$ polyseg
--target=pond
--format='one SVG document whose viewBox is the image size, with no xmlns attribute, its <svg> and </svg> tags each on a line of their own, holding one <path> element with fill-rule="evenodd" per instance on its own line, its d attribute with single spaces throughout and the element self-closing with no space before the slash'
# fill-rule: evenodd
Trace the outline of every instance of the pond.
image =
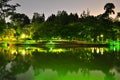
<svg viewBox="0 0 120 80">
<path fill-rule="evenodd" d="M 33 46 L 29 46 L 25 45 L 27 46 L 20 46 L 4 47 L 0 47 L 0 80 L 120 80 L 120 52 L 118 48 L 112 47 L 63 47 L 65 46 L 60 47 L 50 46 L 48 47 L 44 46 L 40 47 Z"/>
</svg>

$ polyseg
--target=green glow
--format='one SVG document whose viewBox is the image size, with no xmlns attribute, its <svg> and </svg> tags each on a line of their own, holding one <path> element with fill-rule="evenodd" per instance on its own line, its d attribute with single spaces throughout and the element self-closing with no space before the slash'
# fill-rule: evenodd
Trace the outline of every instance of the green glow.
<svg viewBox="0 0 120 80">
<path fill-rule="evenodd" d="M 0 42 L 0 46 L 5 47 L 9 46 L 8 45 L 8 42 Z"/>
<path fill-rule="evenodd" d="M 31 44 L 29 41 L 25 41 L 24 44 Z"/>
<path fill-rule="evenodd" d="M 116 41 L 112 41 L 111 43 L 110 41 L 110 50 L 116 51 L 120 50 L 120 42 Z"/>
<path fill-rule="evenodd" d="M 120 50 L 120 46 L 118 45 L 116 46 L 110 46 L 110 50 L 115 51 L 119 51 Z"/>
<path fill-rule="evenodd" d="M 111 43 L 110 41 L 110 46 L 113 45 L 111 46 L 116 46 L 120 45 L 120 42 L 116 41 L 112 41 Z"/>
<path fill-rule="evenodd" d="M 45 71 L 41 71 L 41 74 L 36 76 L 35 76 L 34 80 L 41 80 L 39 79 L 44 80 L 104 80 L 105 74 L 103 72 L 99 71 L 90 71 L 89 73 L 87 72 L 82 72 L 80 69 L 77 73 L 75 72 L 69 72 L 65 75 L 60 75 L 55 71 L 51 71 L 53 70 L 46 69 Z M 63 74 L 65 72 L 63 71 L 62 70 L 60 74 Z"/>
</svg>

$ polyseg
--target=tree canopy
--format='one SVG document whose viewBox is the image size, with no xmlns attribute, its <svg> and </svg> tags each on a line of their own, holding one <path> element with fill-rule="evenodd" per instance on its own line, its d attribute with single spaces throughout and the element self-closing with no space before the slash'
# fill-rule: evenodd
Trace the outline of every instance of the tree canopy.
<svg viewBox="0 0 120 80">
<path fill-rule="evenodd" d="M 83 11 L 80 16 L 76 13 L 66 13 L 68 12 L 64 10 L 62 11 L 58 11 L 58 13 L 56 14 L 51 14 L 45 21 L 45 16 L 44 14 L 40 14 L 35 12 L 33 15 L 33 18 L 30 20 L 28 16 L 26 14 L 18 13 L 14 12 L 14 14 L 12 14 L 10 18 L 11 22 L 8 23 L 10 24 L 6 24 L 4 20 L 0 20 L 1 25 L 0 26 L 1 32 L 1 36 L 4 31 L 12 33 L 9 30 L 14 31 L 14 37 L 18 39 L 19 38 L 21 37 L 30 38 L 34 40 L 47 39 L 62 39 L 77 40 L 81 40 L 95 42 L 99 42 L 102 40 L 107 42 L 111 40 L 114 40 L 119 39 L 120 21 L 116 21 L 113 19 L 111 19 L 109 15 L 116 12 L 114 12 L 115 5 L 112 3 L 107 3 L 104 7 L 105 11 L 104 13 L 97 16 L 90 15 L 90 12 L 87 8 L 87 11 Z M 4 33 L 3 35 L 4 37 L 8 34 Z M 7 3 L 10 0 L 6 0 L 6 5 Z M 16 4 L 15 8 L 20 5 Z M 117 16 L 118 18 L 119 16 L 119 12 Z M 6 11 L 5 14 L 7 13 Z"/>
<path fill-rule="evenodd" d="M 8 2 L 12 0 L 0 0 L 0 21 L 1 19 L 5 20 L 5 17 L 9 17 L 8 16 L 13 14 L 16 9 L 16 7 L 21 6 L 17 3 L 14 5 L 9 4 Z"/>
</svg>

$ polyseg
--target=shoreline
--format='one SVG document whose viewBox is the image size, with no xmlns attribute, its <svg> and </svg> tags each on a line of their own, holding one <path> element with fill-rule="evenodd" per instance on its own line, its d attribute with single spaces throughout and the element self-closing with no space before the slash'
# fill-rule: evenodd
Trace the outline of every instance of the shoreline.
<svg viewBox="0 0 120 80">
<path fill-rule="evenodd" d="M 82 41 L 75 40 L 71 41 L 65 40 L 53 40 L 47 41 L 49 40 L 42 40 L 44 41 L 34 42 L 25 41 L 23 42 L 16 42 L 18 41 L 14 42 L 16 41 L 12 42 L 8 42 L 6 41 L 0 42 L 0 46 L 7 46 L 5 47 L 10 46 L 39 46 L 37 47 L 42 46 L 53 46 L 53 45 L 57 47 L 109 47 L 110 45 L 109 44 L 101 43 L 93 43 Z"/>
</svg>

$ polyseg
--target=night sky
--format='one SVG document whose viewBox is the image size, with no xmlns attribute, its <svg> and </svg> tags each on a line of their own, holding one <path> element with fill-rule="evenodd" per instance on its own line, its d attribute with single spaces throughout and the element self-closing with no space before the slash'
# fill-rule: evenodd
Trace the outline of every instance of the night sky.
<svg viewBox="0 0 120 80">
<path fill-rule="evenodd" d="M 115 12 L 120 12 L 120 0 L 13 0 L 10 2 L 14 3 L 18 3 L 22 6 L 18 8 L 17 7 L 17 12 L 26 14 L 27 15 L 31 18 L 32 18 L 34 12 L 37 12 L 41 14 L 44 13 L 46 17 L 50 16 L 53 12 L 53 14 L 57 14 L 58 10 L 62 10 L 60 11 L 64 10 L 68 12 L 69 13 L 78 13 L 79 16 L 83 11 L 84 10 L 90 9 L 88 10 L 90 10 L 90 14 L 92 15 L 96 15 L 95 16 L 99 14 L 102 14 L 104 12 L 104 8 L 103 10 L 105 4 L 109 2 L 111 3 L 115 3 L 114 4 L 116 8 L 115 7 Z"/>
</svg>

